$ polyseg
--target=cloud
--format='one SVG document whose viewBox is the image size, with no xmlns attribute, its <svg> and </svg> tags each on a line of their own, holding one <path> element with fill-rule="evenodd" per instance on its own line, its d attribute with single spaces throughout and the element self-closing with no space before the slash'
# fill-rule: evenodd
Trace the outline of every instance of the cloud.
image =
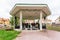
<svg viewBox="0 0 60 40">
<path fill-rule="evenodd" d="M 51 12 L 51 15 L 46 18 L 54 20 L 59 16 L 60 16 L 60 0 L 0 0 L 0 6 L 1 4 L 0 9 L 0 17 L 2 17 L 9 18 L 10 16 L 9 11 L 10 13 L 10 11 L 16 3 L 36 3 L 39 4 L 37 3 L 42 4 L 48 4 L 49 7 Z"/>
</svg>

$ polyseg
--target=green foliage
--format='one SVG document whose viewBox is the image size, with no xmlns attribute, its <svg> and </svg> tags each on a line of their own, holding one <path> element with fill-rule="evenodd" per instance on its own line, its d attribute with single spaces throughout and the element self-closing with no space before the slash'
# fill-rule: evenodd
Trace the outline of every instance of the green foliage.
<svg viewBox="0 0 60 40">
<path fill-rule="evenodd" d="M 12 16 L 11 18 L 10 16 L 10 22 L 11 26 L 15 26 L 13 25 L 18 26 L 19 24 L 19 18 L 17 17 Z"/>
<path fill-rule="evenodd" d="M 12 17 L 14 16 L 10 17 L 10 23 L 13 27 L 15 20 L 14 22 L 14 17 Z"/>
<path fill-rule="evenodd" d="M 16 16 L 15 23 L 16 26 L 19 25 L 19 18 L 17 17 Z"/>
</svg>

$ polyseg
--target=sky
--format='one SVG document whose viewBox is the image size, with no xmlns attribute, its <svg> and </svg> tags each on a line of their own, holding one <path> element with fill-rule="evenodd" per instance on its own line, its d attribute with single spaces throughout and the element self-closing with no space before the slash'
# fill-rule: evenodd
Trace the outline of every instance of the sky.
<svg viewBox="0 0 60 40">
<path fill-rule="evenodd" d="M 10 18 L 11 16 L 9 12 L 10 12 L 10 11 L 16 3 L 32 3 L 39 4 L 37 3 L 42 4 L 47 4 L 49 7 L 51 12 L 51 16 L 50 14 L 47 18 L 52 20 L 53 21 L 58 17 L 60 16 L 60 0 L 0 0 L 0 17 L 3 18 Z"/>
</svg>

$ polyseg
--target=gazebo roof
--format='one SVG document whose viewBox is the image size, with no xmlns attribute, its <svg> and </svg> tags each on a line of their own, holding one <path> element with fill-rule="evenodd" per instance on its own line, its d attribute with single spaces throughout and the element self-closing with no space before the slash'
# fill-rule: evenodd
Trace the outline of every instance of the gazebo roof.
<svg viewBox="0 0 60 40">
<path fill-rule="evenodd" d="M 15 16 L 21 16 L 19 15 L 19 11 L 23 11 L 23 17 L 27 18 L 27 17 L 31 17 L 32 14 L 32 17 L 35 17 L 36 16 L 36 18 L 39 18 L 39 14 L 40 12 L 39 11 L 42 10 L 46 16 L 51 14 L 51 13 L 49 9 L 47 4 L 25 4 L 25 3 L 19 3 L 19 4 L 15 4 L 15 5 L 10 12 L 11 15 L 15 15 Z M 27 16 L 27 15 L 29 15 Z M 30 16 L 29 16 L 30 15 Z"/>
</svg>

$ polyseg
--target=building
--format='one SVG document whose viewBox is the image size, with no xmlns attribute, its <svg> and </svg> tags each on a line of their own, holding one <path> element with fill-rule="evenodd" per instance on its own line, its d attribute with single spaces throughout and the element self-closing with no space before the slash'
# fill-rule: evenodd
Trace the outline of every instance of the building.
<svg viewBox="0 0 60 40">
<path fill-rule="evenodd" d="M 0 24 L 10 25 L 8 24 L 10 24 L 9 19 L 1 18 L 0 19 Z"/>
<path fill-rule="evenodd" d="M 60 24 L 60 16 L 55 20 L 55 24 Z"/>
<path fill-rule="evenodd" d="M 46 19 L 46 23 L 48 24 L 52 24 L 52 20 L 48 19 Z"/>
<path fill-rule="evenodd" d="M 15 5 L 10 12 L 11 15 L 15 16 L 15 20 L 17 16 L 20 20 L 20 26 L 19 30 L 22 30 L 23 28 L 23 24 L 22 26 L 23 22 L 22 24 L 22 19 L 28 20 L 32 20 L 39 19 L 38 23 L 39 25 L 40 30 L 42 30 L 42 20 L 44 19 L 45 20 L 47 16 L 49 16 L 51 14 L 49 8 L 47 4 L 23 4 L 19 3 L 21 4 L 15 4 Z M 26 23 L 25 22 L 25 24 L 26 24 Z M 16 28 L 16 25 L 15 26 Z M 30 26 L 31 26 L 31 25 L 30 24 Z M 32 27 L 33 27 L 33 26 L 32 25 Z"/>
</svg>

